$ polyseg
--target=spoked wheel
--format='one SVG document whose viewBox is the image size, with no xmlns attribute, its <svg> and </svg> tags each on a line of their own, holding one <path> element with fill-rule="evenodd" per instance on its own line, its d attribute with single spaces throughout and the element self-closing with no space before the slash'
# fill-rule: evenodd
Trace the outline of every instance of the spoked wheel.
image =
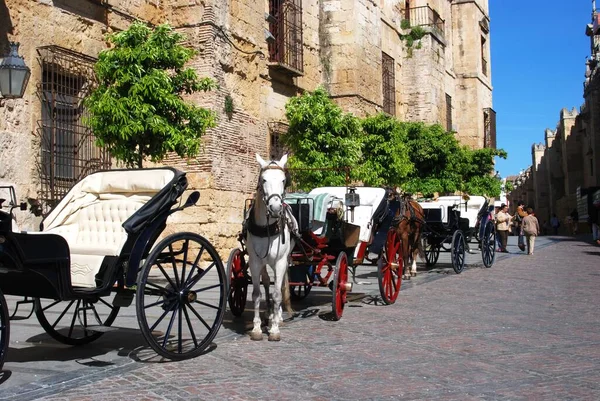
<svg viewBox="0 0 600 401">
<path fill-rule="evenodd" d="M 463 271 L 465 262 L 465 254 L 466 250 L 465 243 L 465 238 L 463 232 L 460 230 L 456 230 L 453 235 L 452 239 L 451 250 L 451 254 L 452 266 L 455 272 L 459 274 Z"/>
<path fill-rule="evenodd" d="M 37 318 L 46 333 L 59 342 L 70 345 L 81 345 L 89 343 L 99 338 L 105 332 L 104 328 L 110 326 L 117 317 L 120 307 L 114 305 L 109 300 L 98 297 L 93 298 L 84 298 L 67 301 L 42 299 L 36 298 L 34 302 L 34 309 Z M 123 288 L 123 279 L 121 278 L 117 284 L 119 289 Z"/>
<path fill-rule="evenodd" d="M 333 318 L 337 321 L 342 317 L 345 304 L 347 301 L 347 294 L 351 289 L 352 285 L 348 280 L 348 261 L 346 253 L 342 251 L 339 255 L 336 262 L 333 281 L 332 293 L 332 304 Z"/>
<path fill-rule="evenodd" d="M 1 291 L 0 294 L 0 370 L 1 372 L 8 349 L 9 343 L 9 338 L 10 332 L 8 311 L 6 301 Z"/>
<path fill-rule="evenodd" d="M 228 304 L 231 311 L 234 316 L 241 316 L 245 309 L 247 297 L 248 283 L 246 262 L 243 251 L 237 248 L 231 251 L 227 264 L 227 275 L 229 282 Z"/>
<path fill-rule="evenodd" d="M 306 285 L 290 285 L 290 295 L 292 299 L 297 300 L 301 300 L 307 297 L 310 292 L 311 292 L 312 286 L 308 284 L 304 284 Z"/>
<path fill-rule="evenodd" d="M 426 262 L 426 267 L 430 267 L 434 266 L 437 262 L 440 254 L 440 249 L 439 245 L 433 244 L 429 242 L 429 239 L 425 239 L 425 245 L 424 250 Z"/>
<path fill-rule="evenodd" d="M 395 303 L 401 288 L 403 268 L 403 263 L 401 247 L 401 243 L 395 230 L 388 231 L 385 249 L 381 257 L 378 262 L 378 278 L 380 293 L 384 303 L 389 305 Z"/>
<path fill-rule="evenodd" d="M 209 346 L 216 335 L 222 323 L 227 301 L 227 280 L 222 262 L 214 247 L 203 237 L 194 233 L 184 232 L 170 235 L 161 241 L 149 255 L 139 275 L 136 297 L 136 305 L 138 321 L 142 334 L 152 349 L 165 358 L 180 360 L 198 356 Z"/>
<path fill-rule="evenodd" d="M 483 239 L 481 241 L 481 251 L 483 263 L 486 268 L 490 268 L 494 263 L 496 250 L 495 246 L 496 242 L 496 233 L 495 228 L 493 222 L 488 221 L 485 227 Z"/>
</svg>

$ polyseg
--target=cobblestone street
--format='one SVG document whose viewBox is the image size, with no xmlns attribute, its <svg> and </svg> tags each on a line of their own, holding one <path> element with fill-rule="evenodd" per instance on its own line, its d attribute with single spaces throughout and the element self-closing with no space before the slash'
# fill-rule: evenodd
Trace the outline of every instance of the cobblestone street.
<svg viewBox="0 0 600 401">
<path fill-rule="evenodd" d="M 251 311 L 246 311 L 242 319 L 233 319 L 229 312 L 213 348 L 196 359 L 179 362 L 162 362 L 146 347 L 136 326 L 134 307 L 123 312 L 122 330 L 107 333 L 97 342 L 77 349 L 59 345 L 44 334 L 35 318 L 12 322 L 11 343 L 0 386 L 0 399 L 5 400 L 251 400 L 266 399 L 289 400 L 309 399 L 314 400 L 396 399 L 407 400 L 600 400 L 600 262 L 600 247 L 591 245 L 587 237 L 540 237 L 532 257 L 518 252 L 515 237 L 510 237 L 510 253 L 500 255 L 491 269 L 482 268 L 480 255 L 468 255 L 466 271 L 457 276 L 448 264 L 449 256 L 442 253 L 438 269 L 420 270 L 417 278 L 405 283 L 396 304 L 386 307 L 379 302 L 376 269 L 371 266 L 359 267 L 353 299 L 338 322 L 328 320 L 330 292 L 315 290 L 305 300 L 294 305 L 299 315 L 282 326 L 282 342 L 253 342 L 244 332 L 251 324 Z"/>
</svg>

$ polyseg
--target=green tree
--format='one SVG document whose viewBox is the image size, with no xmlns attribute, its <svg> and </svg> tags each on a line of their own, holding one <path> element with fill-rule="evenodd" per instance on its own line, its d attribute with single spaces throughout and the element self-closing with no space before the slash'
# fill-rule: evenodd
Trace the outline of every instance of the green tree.
<svg viewBox="0 0 600 401">
<path fill-rule="evenodd" d="M 407 143 L 407 125 L 384 113 L 362 119 L 361 123 L 364 134 L 362 138 L 362 153 L 365 157 L 360 170 L 361 178 L 365 185 L 372 186 L 401 186 L 406 181 L 407 177 L 413 170 L 413 164 L 409 157 L 409 151 Z"/>
<path fill-rule="evenodd" d="M 495 157 L 506 159 L 507 153 L 502 149 L 497 149 L 487 148 L 472 150 L 465 148 L 465 156 L 462 162 L 462 179 L 464 184 L 462 190 L 467 193 L 473 195 L 485 195 L 491 197 L 499 197 L 502 187 L 502 183 L 498 176 L 493 175 Z"/>
<path fill-rule="evenodd" d="M 464 156 L 464 150 L 452 133 L 445 131 L 439 124 L 429 125 L 422 123 L 406 123 L 408 128 L 408 149 L 411 161 L 414 165 L 414 169 L 403 188 L 409 192 L 418 192 L 429 195 L 435 192 L 444 193 L 452 193 L 460 189 L 462 179 L 460 169 L 461 161 Z"/>
<path fill-rule="evenodd" d="M 183 101 L 182 95 L 213 89 L 216 83 L 208 78 L 199 78 L 193 69 L 184 67 L 196 52 L 182 45 L 183 36 L 165 24 L 152 29 L 136 21 L 127 30 L 107 36 L 113 47 L 100 53 L 95 69 L 98 79 L 98 85 L 86 100 L 86 105 L 90 111 L 89 123 L 97 139 L 97 145 L 104 147 L 111 152 L 112 156 L 130 166 L 142 167 L 142 161 L 148 157 L 153 161 L 160 161 L 171 151 L 182 157 L 194 157 L 201 150 L 201 137 L 207 129 L 216 126 L 214 112 Z"/>
<path fill-rule="evenodd" d="M 336 170 L 350 167 L 351 178 L 355 179 L 360 176 L 358 167 L 361 155 L 360 142 L 361 127 L 359 119 L 349 113 L 344 113 L 329 97 L 328 93 L 321 87 L 310 93 L 306 93 L 301 96 L 293 98 L 286 104 L 286 115 L 289 125 L 288 132 L 282 136 L 283 143 L 292 152 L 287 166 L 294 169 L 330 169 L 328 170 L 307 170 L 294 172 L 293 178 L 299 189 L 307 190 L 320 186 L 337 186 L 346 184 L 344 171 Z"/>
</svg>

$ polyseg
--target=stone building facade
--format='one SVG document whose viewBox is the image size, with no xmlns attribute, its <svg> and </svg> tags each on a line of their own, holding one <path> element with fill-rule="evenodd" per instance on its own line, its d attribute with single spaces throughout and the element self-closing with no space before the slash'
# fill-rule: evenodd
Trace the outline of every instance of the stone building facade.
<svg viewBox="0 0 600 401">
<path fill-rule="evenodd" d="M 92 171 L 113 165 L 109 157 L 93 146 L 93 135 L 84 125 L 85 108 L 80 104 L 93 82 L 92 66 L 98 53 L 107 46 L 105 34 L 126 28 L 136 18 L 154 24 L 167 22 L 186 35 L 188 44 L 199 52 L 190 64 L 203 76 L 213 77 L 220 85 L 216 91 L 194 95 L 189 99 L 218 113 L 218 126 L 204 136 L 204 152 L 193 161 L 171 157 L 163 162 L 187 171 L 191 189 L 201 190 L 200 207 L 173 216 L 177 229 L 202 232 L 221 249 L 232 249 L 240 225 L 244 201 L 254 190 L 257 171 L 254 154 L 280 156 L 279 135 L 286 130 L 285 104 L 290 98 L 323 85 L 344 110 L 362 116 L 384 111 L 402 120 L 441 124 L 472 148 L 495 147 L 495 113 L 492 107 L 489 12 L 487 0 L 265 0 L 261 1 L 173 0 L 0 0 L 0 48 L 5 54 L 9 41 L 21 42 L 20 53 L 33 72 L 24 99 L 4 101 L 0 107 L 0 181 L 16 184 L 19 199 L 28 199 L 34 207 L 50 205 L 77 180 Z M 34 229 L 39 218 L 27 212 L 18 217 L 25 228 Z M 408 36 L 418 25 L 425 35 L 410 46 Z"/>
<path fill-rule="evenodd" d="M 548 220 L 554 212 L 564 222 L 574 209 L 578 209 L 581 225 L 586 225 L 587 213 L 585 197 L 591 200 L 594 195 L 600 197 L 600 120 L 600 16 L 595 7 L 595 1 L 592 1 L 592 23 L 586 26 L 586 35 L 590 37 L 591 56 L 586 62 L 586 68 L 583 95 L 585 101 L 579 109 L 562 110 L 555 130 L 546 129 L 544 142 L 532 145 L 532 165 L 515 180 L 516 186 L 509 196 L 512 201 L 522 199 L 535 206 L 541 222 Z"/>
</svg>

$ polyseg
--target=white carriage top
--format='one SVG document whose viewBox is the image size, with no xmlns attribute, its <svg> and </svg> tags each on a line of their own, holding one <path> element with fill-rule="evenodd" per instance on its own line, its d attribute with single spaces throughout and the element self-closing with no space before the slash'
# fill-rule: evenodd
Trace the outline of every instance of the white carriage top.
<svg viewBox="0 0 600 401">
<path fill-rule="evenodd" d="M 76 184 L 42 222 L 42 232 L 60 235 L 69 243 L 71 262 L 71 280 L 74 287 L 96 287 L 95 276 L 99 271 L 105 256 L 118 256 L 127 240 L 128 232 L 134 231 L 141 223 L 130 218 L 160 192 L 164 192 L 181 173 L 172 168 L 156 168 L 152 169 L 104 171 L 90 174 Z M 152 207 L 144 214 L 152 214 L 156 212 Z M 127 220 L 129 224 L 128 230 L 123 226 Z"/>
<path fill-rule="evenodd" d="M 327 210 L 333 208 L 343 211 L 345 211 L 344 201 L 348 188 L 344 186 L 342 187 L 319 187 L 312 190 L 307 194 L 295 193 L 286 195 L 285 199 L 287 203 L 292 205 L 306 203 L 308 204 L 310 224 L 310 229 L 317 235 L 321 235 L 325 223 Z M 359 240 L 366 242 L 370 240 L 372 227 L 372 222 L 373 216 L 385 197 L 386 192 L 384 188 L 366 187 L 356 187 L 355 192 L 360 196 L 360 204 L 354 208 L 353 214 L 343 216 L 345 221 L 349 223 L 360 227 L 360 231 Z"/>
<path fill-rule="evenodd" d="M 441 209 L 441 222 L 448 223 L 448 206 L 461 205 L 459 209 L 462 218 L 469 218 L 469 227 L 475 227 L 477 220 L 477 216 L 481 208 L 487 200 L 484 196 L 478 196 L 474 195 L 469 197 L 466 201 L 459 195 L 455 195 L 451 196 L 441 196 L 435 199 L 436 200 L 418 202 L 423 209 Z M 465 201 L 466 203 L 466 211 L 465 208 Z"/>
</svg>

